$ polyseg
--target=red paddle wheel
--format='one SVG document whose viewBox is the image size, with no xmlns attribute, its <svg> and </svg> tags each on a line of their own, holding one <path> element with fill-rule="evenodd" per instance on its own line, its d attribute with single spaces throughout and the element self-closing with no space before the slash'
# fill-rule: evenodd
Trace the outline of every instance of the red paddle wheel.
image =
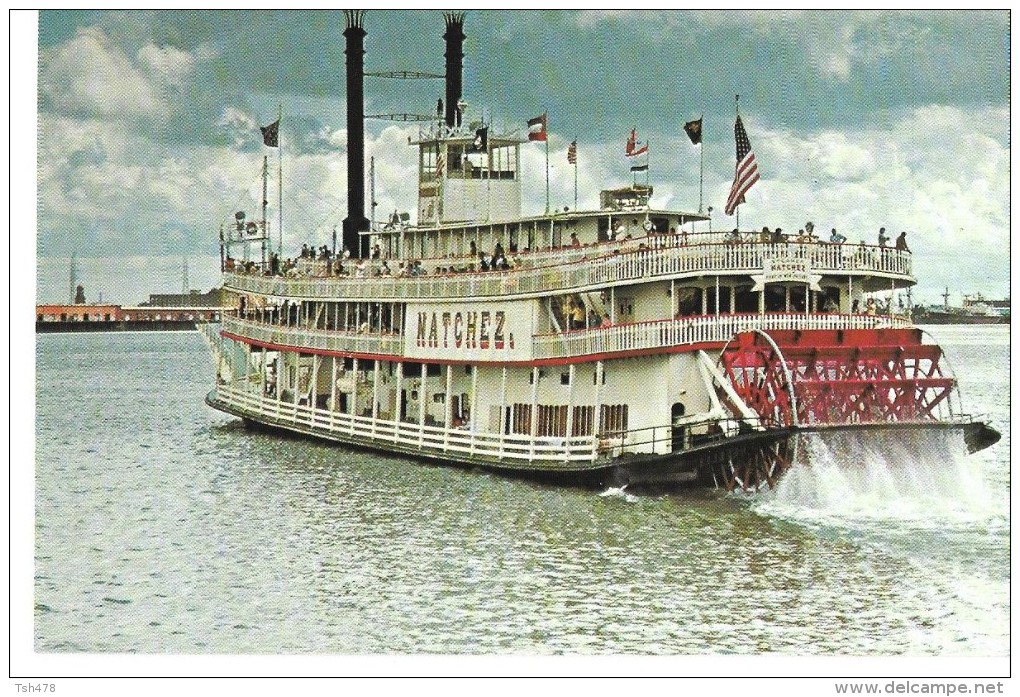
<svg viewBox="0 0 1020 697">
<path fill-rule="evenodd" d="M 805 330 L 755 331 L 738 334 L 726 345 L 719 358 L 720 369 L 740 398 L 758 414 L 764 427 L 772 429 L 898 423 L 930 423 L 953 416 L 950 398 L 956 386 L 940 346 L 922 343 L 922 331 L 917 329 L 866 329 L 858 330 Z M 739 466 L 731 463 L 720 472 L 728 489 L 757 490 L 766 481 L 769 485 L 791 465 L 792 455 L 772 447 L 754 453 Z"/>
<path fill-rule="evenodd" d="M 740 397 L 758 414 L 767 427 L 873 424 L 934 421 L 951 415 L 950 397 L 956 386 L 939 346 L 923 343 L 920 329 L 861 329 L 857 330 L 787 330 L 764 332 L 756 331 L 739 334 L 728 343 L 719 358 L 722 370 Z"/>
</svg>

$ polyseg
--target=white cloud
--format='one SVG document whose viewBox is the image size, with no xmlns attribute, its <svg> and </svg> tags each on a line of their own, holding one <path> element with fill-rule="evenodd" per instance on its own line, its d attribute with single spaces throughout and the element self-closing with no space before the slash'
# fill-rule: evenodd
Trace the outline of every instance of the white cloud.
<svg viewBox="0 0 1020 697">
<path fill-rule="evenodd" d="M 171 47 L 158 47 L 152 44 L 148 44 L 138 51 L 138 60 L 152 79 L 163 86 L 174 88 L 181 88 L 194 72 L 196 61 L 190 54 Z"/>
<path fill-rule="evenodd" d="M 99 27 L 80 29 L 76 36 L 41 57 L 39 91 L 57 112 L 123 120 L 141 117 L 163 123 L 169 116 L 170 108 L 145 74 L 129 58 Z"/>
</svg>

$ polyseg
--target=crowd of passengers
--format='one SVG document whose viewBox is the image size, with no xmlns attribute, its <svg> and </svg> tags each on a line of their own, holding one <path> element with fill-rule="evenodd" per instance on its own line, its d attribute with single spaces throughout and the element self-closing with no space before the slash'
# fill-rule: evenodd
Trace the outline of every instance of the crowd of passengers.
<svg viewBox="0 0 1020 697">
<path fill-rule="evenodd" d="M 732 245 L 747 242 L 755 242 L 769 244 L 794 243 L 801 244 L 810 244 L 814 243 L 842 245 L 847 242 L 847 237 L 838 232 L 836 228 L 832 228 L 828 240 L 822 240 L 815 232 L 815 225 L 810 221 L 793 236 L 783 232 L 782 228 L 776 228 L 773 232 L 766 226 L 759 232 L 742 233 L 736 228 L 726 234 L 725 243 Z M 895 250 L 911 253 L 906 241 L 907 232 L 902 231 L 896 239 L 894 244 Z M 885 227 L 880 227 L 877 238 L 877 246 L 881 249 L 888 249 L 890 237 L 886 233 Z M 865 241 L 861 240 L 858 245 L 863 251 L 867 246 Z"/>
<path fill-rule="evenodd" d="M 275 276 L 293 277 L 324 274 L 328 276 L 363 278 L 424 276 L 429 273 L 418 260 L 399 261 L 394 269 L 377 244 L 372 248 L 370 259 L 352 259 L 350 251 L 346 246 L 337 254 L 326 245 L 316 248 L 303 243 L 299 257 L 281 260 L 279 254 L 271 253 L 265 265 L 253 261 L 239 262 L 228 256 L 225 261 L 223 270 Z M 442 275 L 491 271 L 508 271 L 522 267 L 522 258 L 515 246 L 511 244 L 509 254 L 498 241 L 491 254 L 477 248 L 476 241 L 470 241 L 468 253 L 462 263 L 435 267 L 433 274 Z M 731 246 L 746 243 L 782 244 L 786 243 L 843 245 L 848 239 L 833 227 L 827 240 L 822 240 L 815 232 L 815 225 L 810 221 L 793 236 L 777 227 L 774 231 L 765 226 L 760 232 L 741 233 L 736 227 L 724 236 L 724 243 Z M 891 249 L 910 253 L 904 230 L 895 240 L 894 247 L 889 247 L 890 238 L 883 227 L 878 231 L 877 245 L 880 250 Z M 631 234 L 619 227 L 609 232 L 609 242 L 619 242 L 633 239 Z M 688 231 L 676 232 L 675 228 L 671 228 L 668 236 L 684 247 L 688 242 Z M 571 232 L 569 241 L 562 249 L 579 248 L 583 246 L 575 232 Z M 868 255 L 867 246 L 861 239 L 856 253 L 863 258 Z M 653 229 L 648 233 L 648 237 L 665 237 Z"/>
</svg>

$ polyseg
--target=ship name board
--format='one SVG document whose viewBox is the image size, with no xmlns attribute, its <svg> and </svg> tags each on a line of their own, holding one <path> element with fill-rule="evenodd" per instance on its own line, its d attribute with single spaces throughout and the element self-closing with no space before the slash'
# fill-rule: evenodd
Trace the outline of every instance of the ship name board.
<svg viewBox="0 0 1020 697">
<path fill-rule="evenodd" d="M 408 358 L 428 360 L 432 359 L 462 361 L 518 361 L 531 360 L 535 301 L 524 301 L 445 303 L 409 303 L 404 322 L 404 355 Z"/>
<path fill-rule="evenodd" d="M 812 290 L 820 291 L 819 283 L 821 275 L 813 273 L 808 260 L 784 257 L 777 258 L 766 258 L 763 262 L 763 273 L 750 275 L 755 282 L 751 292 L 760 292 L 764 287 L 766 283 L 784 282 L 798 282 L 808 284 Z"/>
<path fill-rule="evenodd" d="M 494 350 L 514 349 L 514 334 L 508 331 L 506 324 L 507 312 L 498 310 L 417 312 L 416 348 L 442 348 Z"/>
</svg>

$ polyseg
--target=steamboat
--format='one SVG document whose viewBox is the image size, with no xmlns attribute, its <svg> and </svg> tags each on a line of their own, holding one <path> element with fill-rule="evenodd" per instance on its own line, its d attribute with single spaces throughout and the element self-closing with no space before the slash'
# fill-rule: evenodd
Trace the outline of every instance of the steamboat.
<svg viewBox="0 0 1020 697">
<path fill-rule="evenodd" d="M 484 122 L 461 123 L 464 14 L 445 15 L 445 100 L 408 146 L 417 148 L 418 220 L 402 215 L 374 228 L 365 215 L 364 90 L 364 15 L 346 10 L 348 217 L 343 221 L 342 252 L 305 255 L 284 272 L 272 250 L 264 184 L 262 221 L 248 221 L 242 213 L 220 230 L 224 287 L 238 296 L 238 305 L 208 337 L 216 360 L 216 384 L 206 403 L 256 426 L 419 459 L 568 483 L 644 487 L 704 485 L 744 491 L 774 486 L 787 469 L 811 461 L 804 434 L 848 434 L 877 448 L 890 441 L 915 447 L 944 447 L 946 438 L 962 438 L 971 451 L 993 444 L 1000 434 L 962 411 L 957 385 L 942 350 L 905 315 L 875 313 L 868 298 L 914 285 L 910 251 L 711 230 L 707 214 L 656 208 L 652 186 L 636 184 L 601 192 L 600 208 L 521 215 L 522 144 L 547 138 L 545 117 L 531 120 L 532 131 L 499 134 Z"/>
</svg>

